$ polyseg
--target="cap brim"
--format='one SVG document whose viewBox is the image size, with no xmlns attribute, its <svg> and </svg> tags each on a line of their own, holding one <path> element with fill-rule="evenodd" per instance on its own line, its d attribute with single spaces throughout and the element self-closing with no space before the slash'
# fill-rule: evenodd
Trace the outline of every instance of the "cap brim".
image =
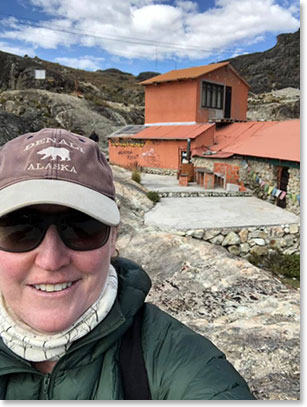
<svg viewBox="0 0 307 407">
<path fill-rule="evenodd" d="M 41 204 L 53 204 L 66 206 L 81 211 L 98 220 L 110 226 L 117 226 L 120 221 L 120 214 L 117 206 L 114 200 L 94 190 L 76 183 L 59 180 L 43 179 L 36 179 L 19 182 L 11 185 L 5 188 L 0 191 L 0 216 L 21 208 L 32 205 Z"/>
</svg>

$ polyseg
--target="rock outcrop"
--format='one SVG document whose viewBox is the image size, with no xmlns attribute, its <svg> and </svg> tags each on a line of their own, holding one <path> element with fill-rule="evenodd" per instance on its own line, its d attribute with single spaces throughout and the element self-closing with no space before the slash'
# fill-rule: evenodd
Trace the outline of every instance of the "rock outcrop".
<svg viewBox="0 0 307 407">
<path fill-rule="evenodd" d="M 11 138 L 15 137 L 28 131 L 37 131 L 44 127 L 49 127 L 64 128 L 83 135 L 89 135 L 93 129 L 100 138 L 100 147 L 107 153 L 107 136 L 119 128 L 131 122 L 137 121 L 139 117 L 143 117 L 143 109 L 136 106 L 130 109 L 126 106 L 122 106 L 118 103 L 110 102 L 103 105 L 97 105 L 92 101 L 63 93 L 56 93 L 45 90 L 30 89 L 28 90 L 16 90 L 4 91 L 0 93 L 0 113 L 10 115 L 10 122 L 13 123 L 15 118 L 16 125 L 7 129 L 3 126 L 4 133 L 9 133 Z M 0 145 L 6 141 L 7 137 L 2 137 L 0 132 Z M 19 123 L 25 123 L 24 131 Z"/>
<path fill-rule="evenodd" d="M 276 121 L 300 118 L 300 91 L 301 90 L 290 87 L 278 90 L 273 90 L 269 92 L 258 94 L 249 93 L 248 104 L 247 119 L 254 121 Z"/>
</svg>

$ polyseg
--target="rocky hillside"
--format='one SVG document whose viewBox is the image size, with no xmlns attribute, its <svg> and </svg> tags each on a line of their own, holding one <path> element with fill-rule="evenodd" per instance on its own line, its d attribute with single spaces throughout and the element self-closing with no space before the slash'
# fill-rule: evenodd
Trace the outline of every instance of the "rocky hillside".
<svg viewBox="0 0 307 407">
<path fill-rule="evenodd" d="M 96 103 L 90 100 L 63 93 L 56 93 L 45 90 L 31 89 L 27 90 L 11 90 L 0 92 L 0 145 L 9 139 L 13 138 L 20 134 L 33 131 L 37 131 L 44 127 L 65 128 L 77 133 L 87 136 L 94 130 L 100 137 L 100 146 L 106 153 L 107 149 L 107 136 L 117 129 L 129 123 L 143 123 L 143 108 L 136 106 L 130 107 L 122 103 L 111 102 L 105 102 L 102 104 Z"/>
<path fill-rule="evenodd" d="M 251 87 L 250 91 L 257 94 L 290 87 L 300 89 L 300 29 L 292 34 L 281 34 L 277 36 L 277 42 L 275 46 L 267 51 L 238 56 L 228 60 L 232 65 L 247 81 Z"/>
<path fill-rule="evenodd" d="M 59 64 L 42 60 L 38 58 L 22 57 L 6 53 L 0 51 L 0 64 L 1 68 L 0 77 L 0 90 L 18 90 L 39 89 L 57 93 L 73 94 L 98 103 L 105 101 L 109 101 L 137 105 L 143 105 L 144 99 L 142 86 L 138 85 L 138 78 L 131 74 L 120 71 L 116 69 L 99 70 L 95 72 L 85 71 L 66 67 Z M 46 80 L 41 80 L 35 79 L 34 70 L 46 70 Z M 150 73 L 144 75 L 150 78 Z M 141 78 L 144 74 L 140 74 Z"/>
<path fill-rule="evenodd" d="M 254 94 L 250 92 L 248 102 L 247 120 L 252 120 L 256 121 L 260 120 L 265 121 L 275 121 L 299 118 L 300 116 L 300 90 L 298 89 L 290 87 L 259 94 Z"/>
<path fill-rule="evenodd" d="M 300 291 L 285 286 L 271 274 L 252 265 L 245 259 L 236 257 L 220 246 L 215 246 L 198 239 L 161 231 L 157 228 L 144 225 L 144 213 L 152 208 L 153 203 L 146 198 L 145 188 L 131 180 L 131 173 L 114 166 L 113 171 L 115 177 L 117 196 L 122 218 L 117 245 L 121 256 L 127 257 L 139 263 L 151 277 L 153 285 L 147 300 L 154 303 L 201 334 L 206 336 L 216 344 L 225 354 L 247 381 L 256 398 L 263 400 L 295 400 L 300 398 L 299 377 L 300 367 Z"/>
</svg>

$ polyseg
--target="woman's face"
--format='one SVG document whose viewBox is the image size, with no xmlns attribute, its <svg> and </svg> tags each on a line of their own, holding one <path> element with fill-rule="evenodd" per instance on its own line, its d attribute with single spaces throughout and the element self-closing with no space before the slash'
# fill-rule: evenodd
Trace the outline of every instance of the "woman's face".
<svg viewBox="0 0 307 407">
<path fill-rule="evenodd" d="M 31 251 L 23 253 L 13 253 L 0 251 L 0 289 L 8 306 L 12 309 L 15 314 L 31 327 L 43 333 L 55 333 L 66 329 L 78 319 L 97 299 L 106 280 L 111 258 L 115 249 L 116 230 L 112 228 L 109 240 L 103 247 L 88 251 L 75 251 L 67 248 L 60 238 L 54 225 L 51 225 L 48 230 L 42 243 L 36 248 Z M 38 210 L 49 212 L 59 211 L 59 206 L 44 205 Z M 45 291 L 49 289 L 54 290 L 54 285 L 60 291 Z M 61 207 L 61 211 L 65 211 L 65 207 Z"/>
</svg>

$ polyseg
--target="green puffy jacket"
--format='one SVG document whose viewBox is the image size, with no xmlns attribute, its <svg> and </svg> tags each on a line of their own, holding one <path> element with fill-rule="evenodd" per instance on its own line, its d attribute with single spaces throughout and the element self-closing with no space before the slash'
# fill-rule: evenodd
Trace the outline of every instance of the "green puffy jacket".
<svg viewBox="0 0 307 407">
<path fill-rule="evenodd" d="M 66 354 L 59 360 L 51 373 L 45 375 L 36 370 L 30 363 L 14 354 L 0 341 L 0 399 L 13 400 L 110 400 L 123 399 L 123 394 L 118 365 L 118 351 L 122 335 L 132 323 L 133 317 L 137 311 L 143 304 L 151 285 L 150 279 L 144 271 L 131 261 L 121 258 L 114 263 L 119 275 L 119 290 L 117 300 L 107 317 L 91 332 L 74 343 Z M 254 399 L 246 383 L 225 357 L 210 341 L 194 332 L 152 304 L 145 304 L 144 311 L 142 341 L 145 362 L 152 399 L 163 400 L 195 400 L 220 399 L 240 400 Z"/>
</svg>

